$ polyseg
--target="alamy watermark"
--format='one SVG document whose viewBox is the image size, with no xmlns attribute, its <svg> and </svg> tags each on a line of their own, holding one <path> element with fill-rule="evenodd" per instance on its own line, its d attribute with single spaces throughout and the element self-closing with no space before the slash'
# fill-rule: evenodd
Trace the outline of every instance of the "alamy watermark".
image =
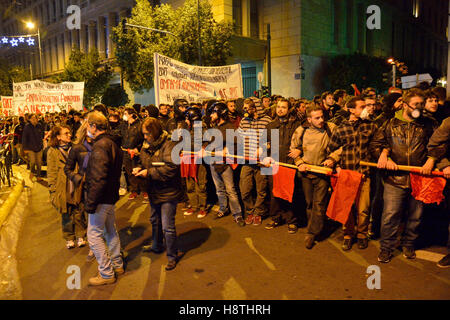
<svg viewBox="0 0 450 320">
<path fill-rule="evenodd" d="M 377 289 L 381 289 L 381 270 L 379 266 L 375 265 L 371 265 L 367 267 L 366 273 L 369 275 L 366 282 L 367 288 L 370 290 Z"/>
</svg>

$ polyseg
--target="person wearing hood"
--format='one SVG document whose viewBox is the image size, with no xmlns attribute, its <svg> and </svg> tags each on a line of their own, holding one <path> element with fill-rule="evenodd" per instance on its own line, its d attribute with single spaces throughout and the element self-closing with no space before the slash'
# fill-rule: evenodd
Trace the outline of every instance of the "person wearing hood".
<svg viewBox="0 0 450 320">
<path fill-rule="evenodd" d="M 108 126 L 108 121 L 106 117 L 99 112 L 91 112 L 88 116 L 87 121 L 88 123 L 87 134 L 93 141 L 93 145 L 86 171 L 86 189 L 85 210 L 88 214 L 88 240 L 90 249 L 92 250 L 98 263 L 98 275 L 89 279 L 89 285 L 96 286 L 114 283 L 116 280 L 116 275 L 124 274 L 123 262 L 120 250 L 121 249 L 119 236 L 115 224 L 115 204 L 119 198 L 120 177 L 123 159 L 123 153 L 121 149 L 121 140 L 120 136 L 112 135 L 107 132 Z"/>
<path fill-rule="evenodd" d="M 421 166 L 421 174 L 430 175 L 436 161 L 427 151 L 427 144 L 433 132 L 436 128 L 431 120 L 420 115 L 424 102 L 424 94 L 422 90 L 414 88 L 404 93 L 402 109 L 397 111 L 394 118 L 390 119 L 380 128 L 376 132 L 369 146 L 369 151 L 374 158 L 378 159 L 378 169 L 389 169 L 384 178 L 384 202 L 381 227 L 380 251 L 378 261 L 387 264 L 393 256 L 393 252 L 397 246 L 397 232 L 400 226 L 405 210 L 407 219 L 405 228 L 401 237 L 401 244 L 403 251 L 403 256 L 408 259 L 415 259 L 415 252 L 414 243 L 418 236 L 417 229 L 420 223 L 424 206 L 423 202 L 415 199 L 411 194 L 411 180 L 408 172 L 398 171 L 398 165 Z"/>
<path fill-rule="evenodd" d="M 279 157 L 279 162 L 291 164 L 295 164 L 293 158 L 289 156 L 290 152 L 289 148 L 291 143 L 291 139 L 296 129 L 300 126 L 300 122 L 293 118 L 290 119 L 289 115 L 292 110 L 291 107 L 291 103 L 286 99 L 282 99 L 278 101 L 276 111 L 276 118 L 267 125 L 268 141 L 271 141 L 271 134 L 272 130 L 278 130 L 279 136 L 279 145 L 269 145 L 269 156 L 262 161 L 268 168 L 274 160 L 271 156 L 274 153 L 278 153 Z M 294 214 L 293 203 L 283 199 L 275 197 L 271 192 L 270 207 L 270 211 L 271 221 L 264 228 L 268 230 L 272 229 L 283 223 L 286 223 L 290 234 L 296 233 L 298 229 L 298 224 L 296 215 Z M 269 190 L 272 190 L 273 182 L 273 175 L 269 175 Z"/>
<path fill-rule="evenodd" d="M 173 131 L 177 129 L 184 129 L 186 128 L 185 117 L 185 113 L 188 107 L 189 107 L 189 103 L 184 99 L 176 99 L 174 102 L 174 117 L 170 119 L 167 123 L 166 128 L 169 135 L 172 135 Z"/>
<path fill-rule="evenodd" d="M 50 197 L 50 202 L 61 215 L 62 219 L 62 226 L 63 236 L 66 241 L 66 246 L 69 250 L 75 247 L 75 239 L 79 248 L 86 245 L 86 220 L 81 210 L 77 210 L 77 206 L 74 202 L 72 190 L 74 190 L 73 184 L 64 173 L 64 169 L 71 149 L 71 128 L 65 124 L 58 126 L 54 126 L 51 130 L 49 144 L 50 147 L 47 154 L 47 172 Z"/>
<path fill-rule="evenodd" d="M 175 217 L 177 205 L 179 201 L 183 196 L 183 191 L 181 183 L 181 179 L 180 166 L 174 163 L 174 159 L 172 159 L 172 150 L 178 143 L 173 141 L 167 132 L 162 129 L 161 124 L 157 119 L 149 117 L 145 120 L 142 126 L 142 132 L 145 138 L 145 142 L 141 151 L 140 164 L 133 169 L 133 174 L 147 179 L 148 192 L 150 199 L 150 209 L 151 213 L 150 220 L 152 227 L 152 243 L 149 251 L 161 254 L 164 250 L 164 242 L 167 250 L 168 263 L 164 269 L 171 270 L 175 268 L 180 257 L 177 244 L 177 237 L 175 225 Z M 156 163 L 164 163 L 159 166 L 154 165 Z"/>
<path fill-rule="evenodd" d="M 240 178 L 240 188 L 242 200 L 244 204 L 245 212 L 246 216 L 245 223 L 256 226 L 260 225 L 262 221 L 262 217 L 267 215 L 268 211 L 267 200 L 267 195 L 268 179 L 267 175 L 262 175 L 260 166 L 253 161 L 246 160 L 242 166 Z M 260 139 L 267 126 L 272 120 L 269 116 L 265 115 L 265 112 L 259 100 L 255 98 L 255 100 L 247 99 L 244 102 L 244 108 L 246 115 L 241 121 L 237 132 L 240 137 L 240 144 L 243 144 L 243 148 L 239 148 L 238 151 L 243 149 L 244 153 L 239 155 L 248 158 L 259 158 L 262 154 L 262 149 L 260 146 Z M 255 186 L 257 195 L 253 201 L 252 192 Z"/>
<path fill-rule="evenodd" d="M 380 127 L 387 121 L 395 116 L 395 112 L 401 109 L 402 107 L 402 94 L 397 92 L 393 92 L 384 97 L 383 101 L 383 105 L 382 112 L 380 115 L 375 118 L 374 123 L 379 127 Z"/>
</svg>

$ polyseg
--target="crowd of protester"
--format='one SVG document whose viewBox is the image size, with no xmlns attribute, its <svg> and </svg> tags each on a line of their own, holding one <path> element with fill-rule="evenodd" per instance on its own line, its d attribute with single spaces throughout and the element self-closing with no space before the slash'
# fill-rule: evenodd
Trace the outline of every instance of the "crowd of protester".
<svg viewBox="0 0 450 320">
<path fill-rule="evenodd" d="M 96 259 L 99 264 L 99 274 L 90 280 L 91 285 L 114 283 L 116 275 L 124 273 L 120 241 L 114 222 L 114 205 L 120 196 L 127 196 L 129 201 L 149 201 L 152 242 L 145 248 L 156 253 L 166 252 L 168 260 L 167 270 L 174 269 L 182 253 L 178 251 L 175 218 L 178 206 L 184 216 L 196 215 L 199 220 L 210 215 L 217 220 L 231 214 L 238 227 L 263 225 L 267 231 L 286 224 L 288 233 L 295 234 L 304 221 L 307 232 L 304 244 L 308 250 L 314 247 L 327 222 L 326 212 L 332 190 L 329 176 L 308 171 L 310 165 L 329 167 L 339 174 L 340 170 L 353 170 L 363 174 L 362 185 L 348 220 L 342 227 L 344 236 L 342 250 L 349 251 L 355 243 L 360 250 L 367 248 L 369 239 L 380 239 L 379 262 L 388 263 L 400 243 L 404 258 L 415 259 L 415 245 L 424 211 L 433 210 L 450 213 L 448 182 L 445 191 L 445 199 L 439 206 L 425 204 L 411 196 L 411 183 L 408 173 L 397 169 L 399 165 L 419 166 L 423 175 L 428 175 L 434 170 L 442 170 L 446 179 L 450 179 L 450 107 L 447 103 L 445 87 L 430 88 L 423 85 L 408 90 L 392 88 L 382 97 L 372 87 L 350 95 L 344 90 L 328 91 L 310 100 L 287 98 L 278 95 L 223 101 L 210 100 L 190 103 L 182 99 L 175 100 L 173 105 L 145 106 L 137 105 L 115 108 L 99 104 L 90 112 L 63 112 L 55 114 L 27 114 L 22 117 L 11 117 L 1 122 L 2 133 L 14 133 L 14 163 L 27 165 L 30 170 L 30 179 L 42 180 L 41 166 L 46 163 L 51 204 L 61 213 L 63 234 L 68 249 L 89 244 L 88 260 Z M 272 155 L 276 151 L 279 162 L 297 167 L 293 200 L 289 201 L 275 196 L 272 191 L 274 179 L 261 171 L 274 163 Z M 197 166 L 194 176 L 184 176 L 172 157 L 177 141 L 172 141 L 181 128 L 191 133 L 191 142 L 197 157 L 203 159 Z M 209 144 L 216 143 L 215 155 L 229 155 L 226 132 L 229 128 L 237 131 L 242 146 L 244 163 L 214 162 L 206 161 L 211 155 L 204 150 Z M 260 139 L 263 129 L 279 129 L 279 146 L 267 146 L 267 154 L 263 159 Z M 207 138 L 209 128 L 219 129 L 224 139 L 221 143 Z M 448 253 L 437 265 L 441 267 L 449 267 L 450 257 Z M 378 169 L 361 165 L 361 161 L 376 162 Z M 204 133 L 199 139 L 193 134 L 196 129 Z M 258 164 L 248 160 L 259 159 Z"/>
</svg>

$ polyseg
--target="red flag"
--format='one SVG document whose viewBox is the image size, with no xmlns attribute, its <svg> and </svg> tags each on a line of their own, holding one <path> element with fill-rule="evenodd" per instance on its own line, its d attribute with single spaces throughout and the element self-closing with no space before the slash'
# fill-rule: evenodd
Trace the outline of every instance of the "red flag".
<svg viewBox="0 0 450 320">
<path fill-rule="evenodd" d="M 279 166 L 277 173 L 273 175 L 273 196 L 279 198 L 283 199 L 292 203 L 293 193 L 294 193 L 295 175 L 297 170 L 281 166 Z"/>
<path fill-rule="evenodd" d="M 438 205 L 444 198 L 443 191 L 445 187 L 446 183 L 446 179 L 441 177 L 430 176 L 426 176 L 414 173 L 410 173 L 412 193 L 411 193 L 414 198 L 424 203 L 428 204 L 436 202 Z"/>
<path fill-rule="evenodd" d="M 194 155 L 182 155 L 180 165 L 181 177 L 186 178 L 191 177 L 195 179 L 196 182 L 197 180 L 197 172 L 198 168 L 196 162 L 196 158 L 198 158 Z"/>
<path fill-rule="evenodd" d="M 347 222 L 352 206 L 356 199 L 360 189 L 363 175 L 358 172 L 350 170 L 343 170 L 342 168 L 336 182 L 334 182 L 332 177 L 332 185 L 334 190 L 331 197 L 326 213 L 328 217 L 345 225 Z"/>
</svg>

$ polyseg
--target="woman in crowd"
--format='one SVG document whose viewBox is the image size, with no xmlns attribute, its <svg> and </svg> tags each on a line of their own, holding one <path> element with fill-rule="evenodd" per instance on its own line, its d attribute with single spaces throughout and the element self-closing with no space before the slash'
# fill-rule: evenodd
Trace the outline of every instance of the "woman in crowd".
<svg viewBox="0 0 450 320">
<path fill-rule="evenodd" d="M 62 226 L 63 236 L 66 241 L 66 247 L 70 249 L 74 248 L 76 239 L 79 247 L 86 246 L 86 221 L 83 215 L 73 203 L 73 183 L 68 179 L 64 173 L 64 169 L 71 146 L 71 128 L 65 125 L 56 125 L 51 130 L 49 144 L 49 149 L 47 155 L 47 172 L 51 203 L 61 215 L 62 219 Z"/>
<path fill-rule="evenodd" d="M 76 191 L 73 201 L 77 211 L 79 211 L 79 215 L 83 216 L 84 221 L 86 221 L 86 214 L 84 210 L 85 188 L 85 174 L 91 151 L 92 151 L 92 139 L 87 136 L 87 122 L 83 122 L 79 129 L 77 131 L 75 140 L 73 146 L 70 150 L 64 170 L 67 177 L 73 184 Z M 91 261 L 95 258 L 91 249 L 87 257 L 87 261 Z"/>
<path fill-rule="evenodd" d="M 165 239 L 168 261 L 166 270 L 171 270 L 175 268 L 179 257 L 177 243 L 176 245 L 177 238 L 175 226 L 175 216 L 178 200 L 183 197 L 183 192 L 181 184 L 181 178 L 179 166 L 174 164 L 171 155 L 173 147 L 178 143 L 171 141 L 168 133 L 162 129 L 161 123 L 155 118 L 149 117 L 144 122 L 142 126 L 142 132 L 144 136 L 145 142 L 141 150 L 140 159 L 141 163 L 140 167 L 134 168 L 132 174 L 142 177 L 146 177 L 148 180 L 147 188 L 150 201 L 152 232 L 152 243 L 151 252 L 160 253 L 164 251 L 163 244 L 163 239 Z M 164 164 L 160 166 L 154 166 L 155 162 Z"/>
</svg>

